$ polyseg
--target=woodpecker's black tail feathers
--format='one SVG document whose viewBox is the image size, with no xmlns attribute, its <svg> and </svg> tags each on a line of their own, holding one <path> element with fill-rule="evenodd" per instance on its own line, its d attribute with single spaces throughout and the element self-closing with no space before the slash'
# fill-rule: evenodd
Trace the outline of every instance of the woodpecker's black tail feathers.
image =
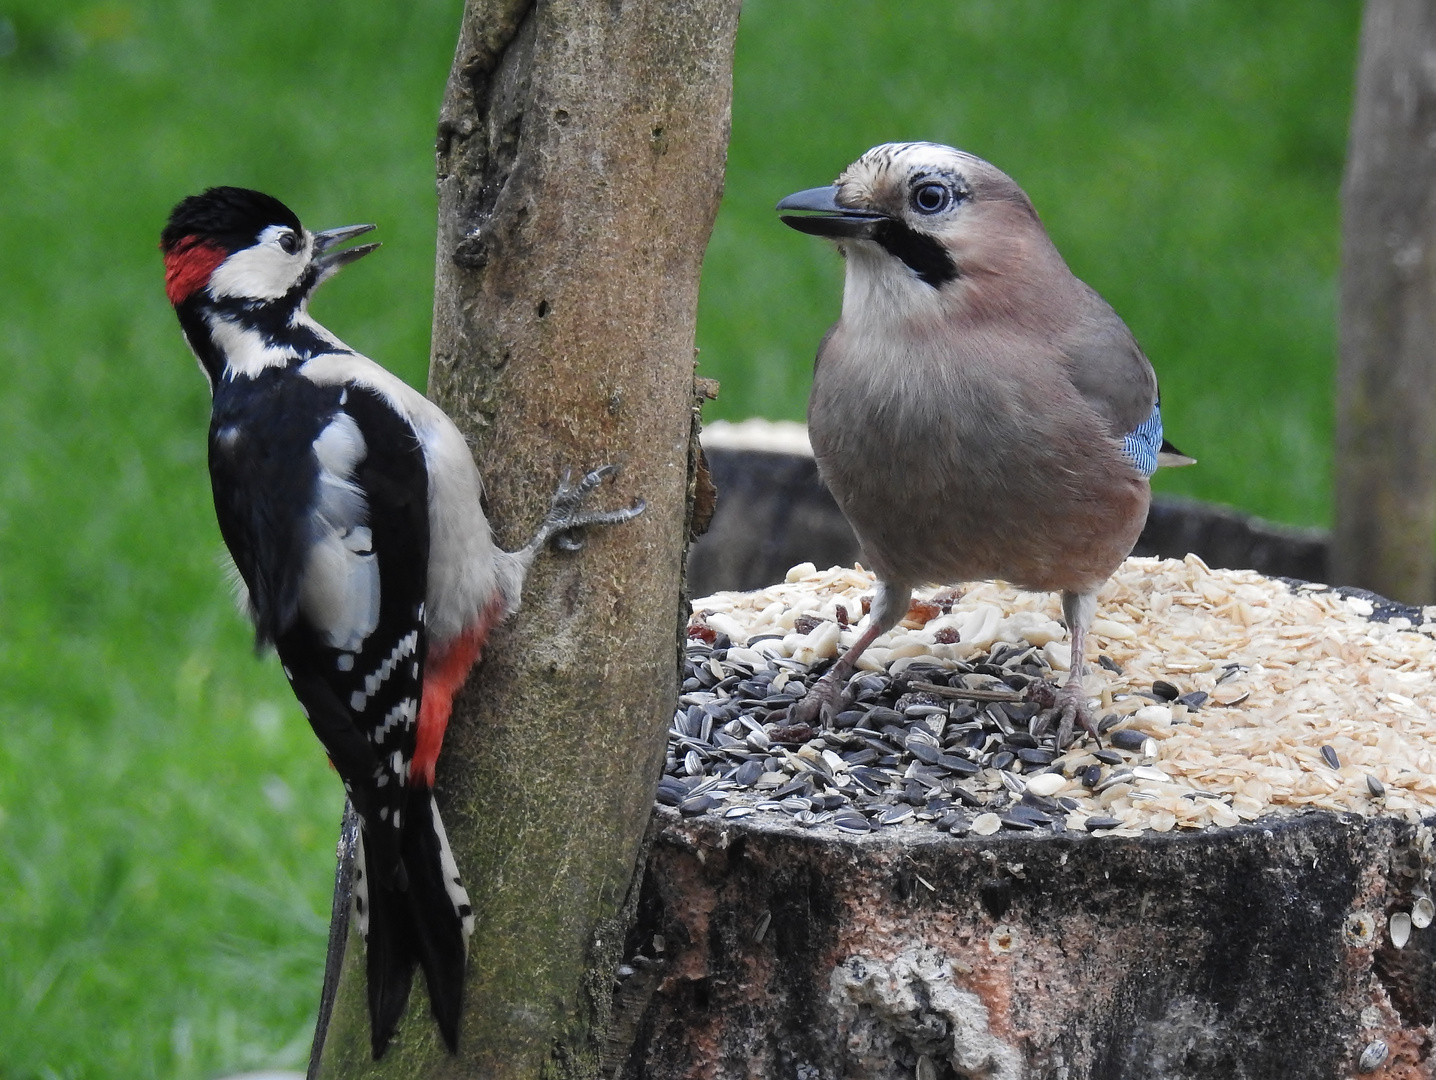
<svg viewBox="0 0 1436 1080">
<path fill-rule="evenodd" d="M 404 864 L 409 868 L 410 886 L 408 893 L 411 917 L 413 954 L 424 973 L 432 1011 L 449 1051 L 456 1052 L 468 939 L 472 923 L 472 910 L 462 885 L 432 793 L 424 788 L 415 788 L 410 799 L 410 820 L 404 831 L 402 846 Z"/>
<path fill-rule="evenodd" d="M 431 791 L 416 787 L 410 794 L 407 820 L 401 839 L 402 870 L 391 884 L 365 873 L 364 864 L 373 856 L 367 831 L 364 838 L 365 859 L 356 865 L 355 900 L 362 932 L 366 931 L 368 1000 L 371 1023 L 371 1048 L 375 1061 L 383 1055 L 406 1008 L 415 964 L 422 968 L 434 1018 L 449 1051 L 456 1053 L 468 935 L 473 918 Z"/>
<path fill-rule="evenodd" d="M 394 884 L 383 880 L 384 875 L 370 872 L 369 867 L 382 864 L 374 841 L 365 827 L 354 871 L 354 901 L 357 924 L 366 944 L 366 976 L 368 1005 L 371 1023 L 371 1049 L 375 1061 L 383 1055 L 405 1010 L 409 995 L 415 961 L 409 942 L 409 918 L 405 896 Z"/>
</svg>

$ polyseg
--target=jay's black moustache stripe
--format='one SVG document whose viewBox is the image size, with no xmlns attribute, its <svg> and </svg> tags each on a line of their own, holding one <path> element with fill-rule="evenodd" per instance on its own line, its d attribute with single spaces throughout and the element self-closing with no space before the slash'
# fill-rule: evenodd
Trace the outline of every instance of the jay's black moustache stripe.
<svg viewBox="0 0 1436 1080">
<path fill-rule="evenodd" d="M 959 277 L 958 268 L 946 248 L 936 239 L 912 229 L 901 221 L 888 218 L 877 223 L 872 230 L 872 239 L 916 273 L 923 282 L 935 289 Z"/>
</svg>

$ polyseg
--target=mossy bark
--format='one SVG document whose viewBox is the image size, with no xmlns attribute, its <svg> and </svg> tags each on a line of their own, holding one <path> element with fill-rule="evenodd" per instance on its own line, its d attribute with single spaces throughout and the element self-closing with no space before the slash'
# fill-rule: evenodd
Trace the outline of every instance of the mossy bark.
<svg viewBox="0 0 1436 1080">
<path fill-rule="evenodd" d="M 440 210 L 431 393 L 471 438 L 500 544 L 519 548 L 541 519 L 561 470 L 617 462 L 624 471 L 592 504 L 617 507 L 644 497 L 648 512 L 625 526 L 592 532 L 581 553 L 542 555 L 530 574 L 521 611 L 497 632 L 456 707 L 437 775 L 437 794 L 476 914 L 458 1056 L 443 1051 L 418 978 L 406 1019 L 382 1063 L 369 1063 L 361 946 L 352 935 L 317 1065 L 322 1077 L 597 1077 L 632 885 L 675 700 L 683 566 L 695 465 L 693 343 L 700 264 L 722 190 L 737 0 L 627 0 L 616 2 L 469 0 L 441 115 L 438 144 Z"/>
</svg>

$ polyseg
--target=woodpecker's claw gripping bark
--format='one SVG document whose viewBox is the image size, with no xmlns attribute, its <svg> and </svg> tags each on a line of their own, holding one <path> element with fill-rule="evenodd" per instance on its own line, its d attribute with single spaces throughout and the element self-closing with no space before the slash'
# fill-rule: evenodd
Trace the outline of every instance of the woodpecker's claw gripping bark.
<svg viewBox="0 0 1436 1080">
<path fill-rule="evenodd" d="M 607 464 L 586 473 L 576 485 L 571 482 L 572 469 L 565 469 L 551 501 L 549 512 L 525 550 L 536 553 L 551 539 L 563 551 L 577 551 L 583 547 L 584 541 L 577 531 L 587 526 L 619 524 L 631 520 L 644 512 L 647 503 L 640 498 L 629 508 L 607 511 L 583 511 L 582 507 L 589 495 L 607 479 L 618 476 L 619 465 Z"/>
</svg>

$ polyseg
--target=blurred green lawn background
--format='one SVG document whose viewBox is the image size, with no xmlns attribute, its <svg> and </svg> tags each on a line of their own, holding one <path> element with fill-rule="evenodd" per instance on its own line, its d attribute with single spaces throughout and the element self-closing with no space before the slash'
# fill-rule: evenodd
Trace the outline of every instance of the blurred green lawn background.
<svg viewBox="0 0 1436 1080">
<path fill-rule="evenodd" d="M 321 321 L 416 385 L 424 385 L 434 257 L 433 132 L 461 0 L 336 5 L 188 0 L 0 0 L 0 1078 L 213 1077 L 227 1070 L 303 1063 L 319 986 L 340 791 L 271 660 L 257 661 L 223 584 L 204 461 L 207 394 L 164 300 L 156 238 L 170 205 L 215 182 L 258 186 L 286 199 L 312 228 L 375 220 L 385 250 L 328 287 L 314 307 Z M 827 182 L 870 144 L 913 137 L 952 143 L 991 159 L 1025 186 L 1070 264 L 1127 319 L 1161 373 L 1169 435 L 1202 464 L 1170 475 L 1158 487 L 1230 503 L 1281 521 L 1322 525 L 1328 520 L 1338 195 L 1359 16 L 1356 0 L 1310 0 L 1052 4 L 1047 0 L 748 0 L 739 34 L 727 194 L 707 259 L 700 313 L 701 370 L 724 384 L 711 416 L 801 418 L 814 345 L 839 308 L 841 265 L 830 247 L 781 228 L 771 207 L 785 193 Z"/>
</svg>

